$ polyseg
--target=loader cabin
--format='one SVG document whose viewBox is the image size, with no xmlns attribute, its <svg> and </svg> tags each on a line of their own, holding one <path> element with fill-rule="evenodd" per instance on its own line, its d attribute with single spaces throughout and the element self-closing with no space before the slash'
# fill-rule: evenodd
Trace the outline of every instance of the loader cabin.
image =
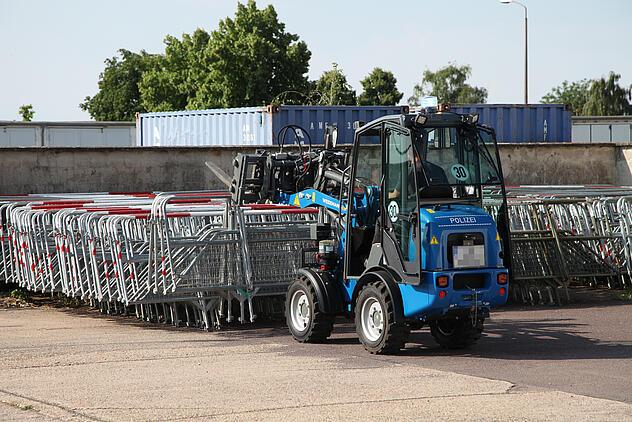
<svg viewBox="0 0 632 422">
<path fill-rule="evenodd" d="M 502 183 L 502 171 L 493 130 L 478 125 L 478 114 L 463 115 L 450 112 L 448 105 L 439 105 L 435 110 L 425 110 L 419 113 L 383 117 L 362 126 L 355 133 L 350 180 L 354 182 L 348 191 L 353 193 L 350 203 L 350 217 L 347 222 L 349 249 L 358 259 L 345 258 L 345 276 L 350 277 L 359 276 L 371 263 L 368 259 L 373 243 L 383 243 L 382 228 L 393 235 L 402 260 L 402 272 L 418 278 L 419 264 L 411 257 L 418 256 L 419 245 L 411 244 L 411 240 L 419 238 L 418 209 L 423 208 L 438 209 L 442 206 L 461 204 L 483 207 L 483 188 L 488 187 L 497 187 L 504 190 Z M 376 157 L 375 144 L 381 144 L 381 160 Z M 371 165 L 362 162 L 372 156 Z"/>
</svg>

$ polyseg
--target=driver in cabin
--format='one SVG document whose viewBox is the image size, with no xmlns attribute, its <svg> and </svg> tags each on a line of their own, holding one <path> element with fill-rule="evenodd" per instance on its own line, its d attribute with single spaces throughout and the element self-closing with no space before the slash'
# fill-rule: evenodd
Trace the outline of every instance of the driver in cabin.
<svg viewBox="0 0 632 422">
<path fill-rule="evenodd" d="M 407 180 L 408 186 L 408 192 L 414 192 L 414 181 L 415 175 L 421 173 L 422 167 L 428 180 L 431 185 L 448 185 L 449 183 L 448 179 L 443 169 L 439 166 L 428 161 L 421 162 L 418 155 L 413 153 L 413 149 L 410 147 L 407 153 L 408 157 L 407 163 L 408 165 L 408 176 Z M 388 199 L 396 199 L 400 197 L 401 193 L 401 178 L 399 178 L 397 183 L 393 190 L 388 192 Z M 420 189 L 427 187 L 425 178 L 419 178 L 420 185 Z M 410 163 L 414 162 L 414 168 Z"/>
<path fill-rule="evenodd" d="M 413 149 L 410 145 L 407 151 L 407 159 L 408 173 L 407 177 L 408 191 L 414 191 L 414 186 L 415 168 L 418 172 L 420 169 L 419 160 L 416 154 L 413 153 Z M 401 186 L 401 177 L 397 177 L 397 182 L 395 186 L 392 190 L 388 192 L 388 199 L 396 199 L 400 197 L 402 189 Z M 413 161 L 415 164 L 413 168 Z"/>
</svg>

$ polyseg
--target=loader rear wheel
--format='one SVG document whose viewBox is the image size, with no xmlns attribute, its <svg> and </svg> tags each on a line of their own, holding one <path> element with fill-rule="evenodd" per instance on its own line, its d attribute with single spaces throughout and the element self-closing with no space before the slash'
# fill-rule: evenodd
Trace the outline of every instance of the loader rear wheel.
<svg viewBox="0 0 632 422">
<path fill-rule="evenodd" d="M 330 335 L 333 329 L 335 315 L 323 314 L 312 281 L 305 277 L 300 276 L 293 281 L 288 290 L 286 301 L 286 319 L 290 332 L 296 341 L 303 342 L 318 343 L 327 339 Z"/>
<path fill-rule="evenodd" d="M 483 329 L 483 324 L 484 320 L 480 318 L 474 322 L 469 315 L 445 318 L 434 321 L 429 324 L 432 335 L 437 343 L 444 348 L 451 349 L 461 349 L 466 348 L 476 343 L 481 336 Z"/>
<path fill-rule="evenodd" d="M 395 305 L 386 286 L 380 282 L 367 284 L 359 293 L 355 308 L 355 324 L 357 333 L 366 350 L 373 354 L 387 354 L 396 353 L 403 348 L 408 338 L 410 330 L 404 323 L 395 323 Z"/>
</svg>

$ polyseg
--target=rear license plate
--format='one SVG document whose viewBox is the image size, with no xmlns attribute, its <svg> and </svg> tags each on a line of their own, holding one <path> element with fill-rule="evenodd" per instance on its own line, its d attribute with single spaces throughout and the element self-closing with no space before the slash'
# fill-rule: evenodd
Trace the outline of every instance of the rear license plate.
<svg viewBox="0 0 632 422">
<path fill-rule="evenodd" d="M 458 246 L 454 245 L 452 249 L 453 255 L 453 264 L 454 268 L 466 268 L 485 267 L 485 254 L 484 245 L 478 245 Z"/>
</svg>

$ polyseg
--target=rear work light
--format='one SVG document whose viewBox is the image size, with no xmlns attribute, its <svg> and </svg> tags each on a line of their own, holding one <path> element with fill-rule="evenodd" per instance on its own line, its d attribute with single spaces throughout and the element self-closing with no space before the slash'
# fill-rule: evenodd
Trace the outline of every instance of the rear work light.
<svg viewBox="0 0 632 422">
<path fill-rule="evenodd" d="M 503 284 L 507 284 L 508 278 L 508 277 L 507 273 L 499 273 L 497 276 L 497 283 L 503 285 Z"/>
<path fill-rule="evenodd" d="M 449 281 L 448 276 L 438 276 L 436 282 L 437 286 L 441 288 L 445 288 L 449 286 L 448 285 Z"/>
</svg>

